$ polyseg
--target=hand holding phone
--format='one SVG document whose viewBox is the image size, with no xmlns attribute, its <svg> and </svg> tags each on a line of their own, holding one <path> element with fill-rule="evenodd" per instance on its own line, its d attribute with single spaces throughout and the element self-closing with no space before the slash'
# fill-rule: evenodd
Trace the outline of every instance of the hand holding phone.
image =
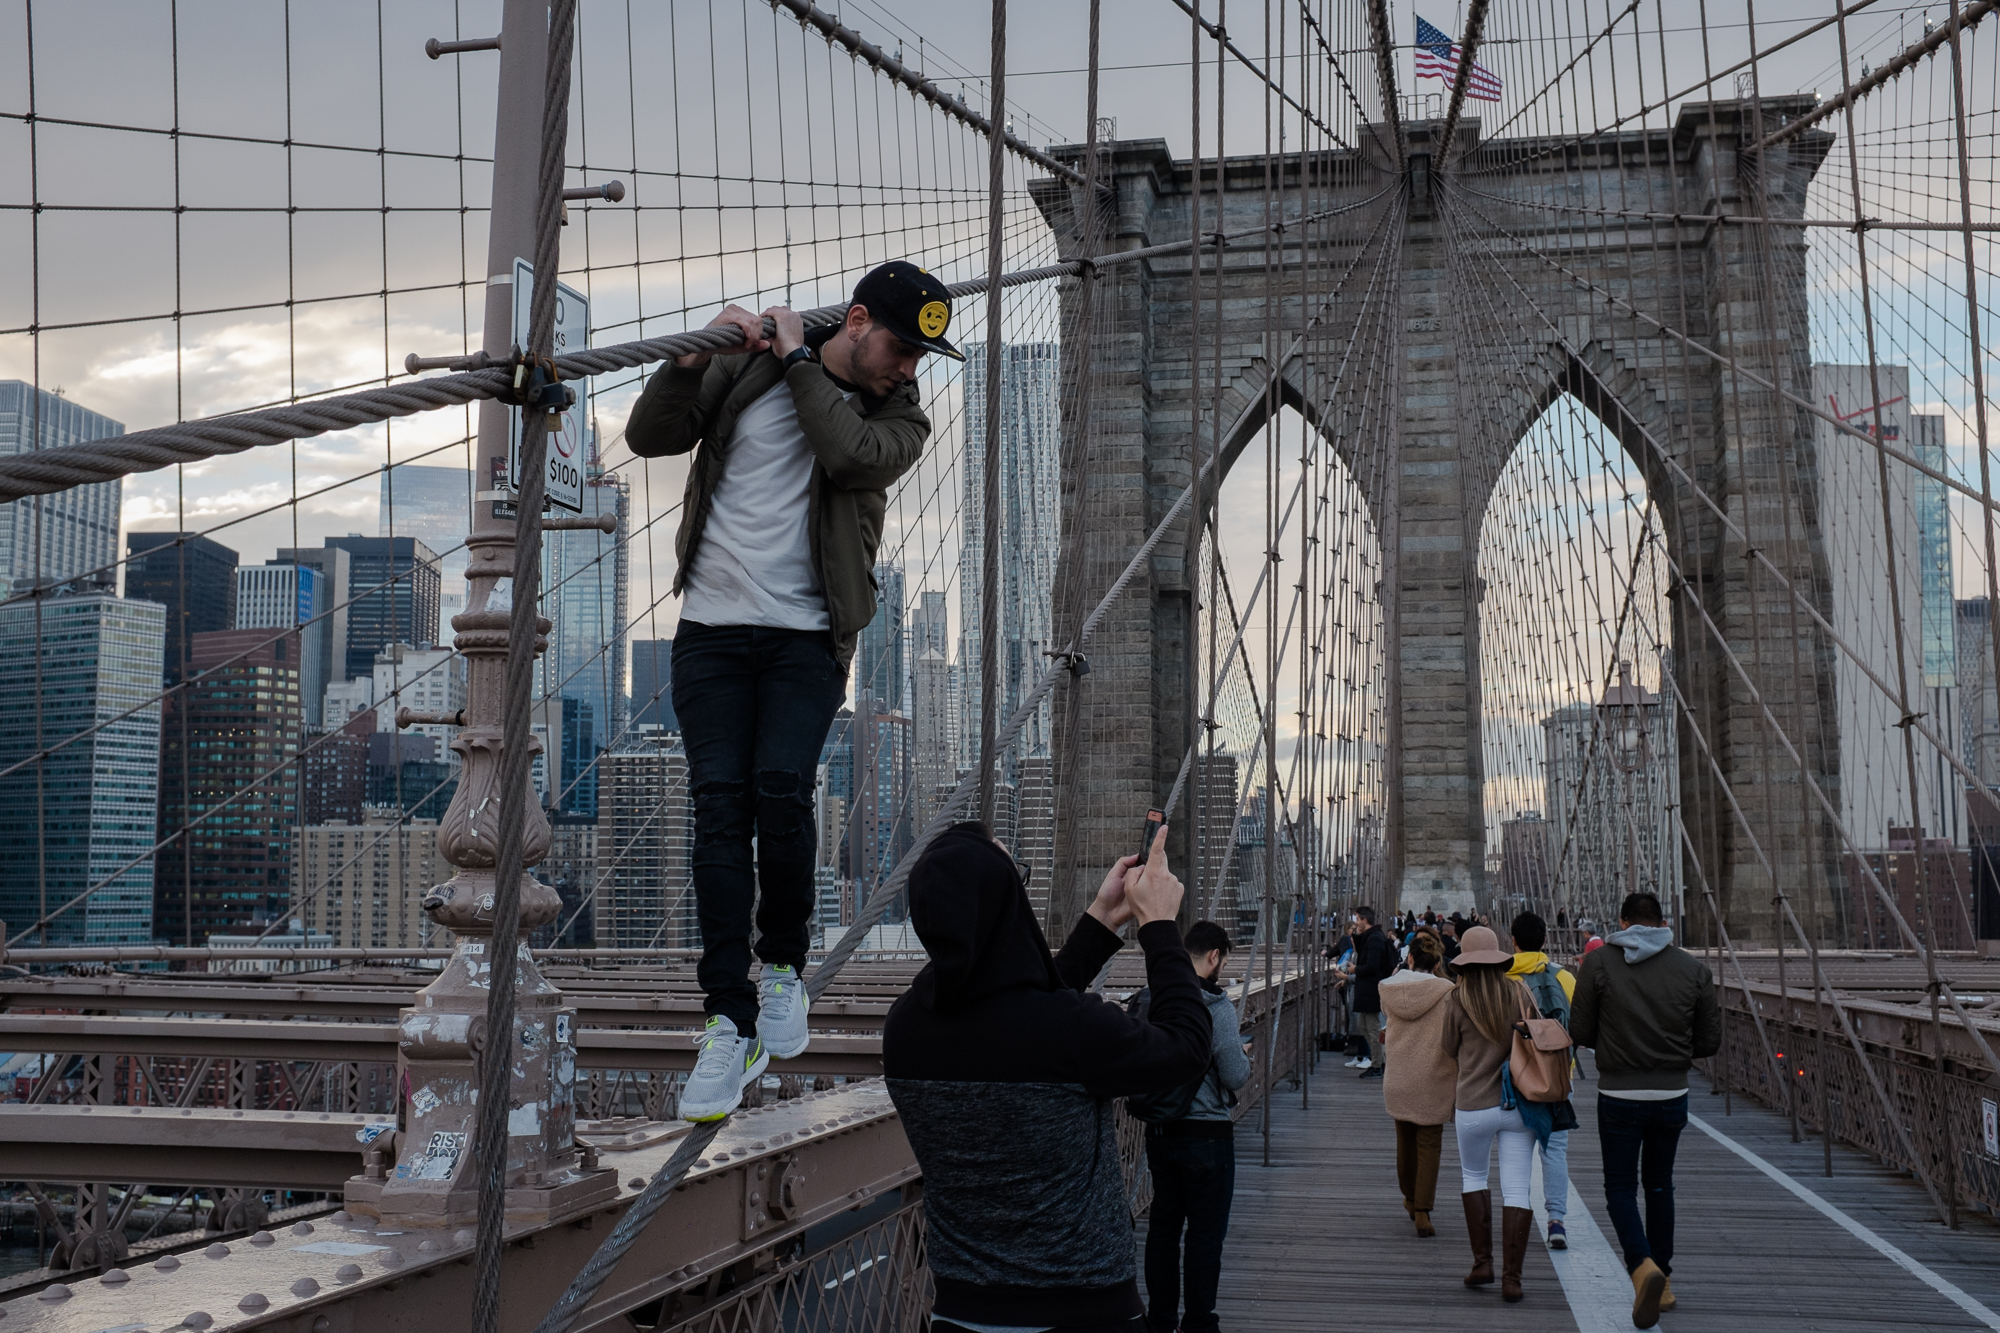
<svg viewBox="0 0 2000 1333">
<path fill-rule="evenodd" d="M 1152 847 L 1159 830 L 1166 822 L 1166 817 L 1163 811 L 1156 809 L 1150 809 L 1147 814 L 1143 832 L 1138 848 L 1137 855 L 1142 866 L 1150 856 Z"/>
</svg>

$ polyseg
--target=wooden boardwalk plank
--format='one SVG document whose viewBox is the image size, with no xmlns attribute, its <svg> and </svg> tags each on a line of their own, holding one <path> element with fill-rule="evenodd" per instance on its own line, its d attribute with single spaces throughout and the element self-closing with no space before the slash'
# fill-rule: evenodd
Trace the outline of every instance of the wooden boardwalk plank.
<svg viewBox="0 0 2000 1333">
<path fill-rule="evenodd" d="M 1579 1327 L 1538 1232 L 1523 1271 L 1527 1300 L 1509 1307 L 1494 1288 L 1467 1290 L 1459 1281 L 1470 1260 L 1458 1195 L 1458 1166 L 1453 1135 L 1445 1133 L 1435 1240 L 1418 1240 L 1403 1212 L 1395 1182 L 1392 1122 L 1382 1113 L 1379 1081 L 1364 1080 L 1323 1056 L 1304 1110 L 1298 1092 L 1281 1087 L 1273 1105 L 1271 1167 L 1262 1166 L 1262 1140 L 1255 1112 L 1237 1129 L 1238 1179 L 1218 1310 L 1229 1333 L 1464 1328 L 1545 1332 Z M 1988 1326 L 1691 1125 L 1681 1140 L 1676 1182 L 1679 1211 L 1675 1283 L 1682 1305 L 1660 1325 L 1671 1333 L 1976 1329 Z M 1698 1082 L 1692 1112 L 1992 1310 L 2000 1310 L 2000 1228 L 1987 1216 L 1968 1216 L 1956 1234 L 1938 1224 L 1922 1187 L 1902 1173 L 1836 1145 L 1834 1178 L 1825 1178 L 1819 1141 L 1792 1144 L 1786 1118 L 1738 1097 L 1725 1117 L 1722 1100 Z M 1582 1127 L 1571 1139 L 1572 1213 L 1586 1206 L 1612 1244 L 1595 1129 L 1595 1083 L 1584 1081 L 1576 1099 Z"/>
</svg>

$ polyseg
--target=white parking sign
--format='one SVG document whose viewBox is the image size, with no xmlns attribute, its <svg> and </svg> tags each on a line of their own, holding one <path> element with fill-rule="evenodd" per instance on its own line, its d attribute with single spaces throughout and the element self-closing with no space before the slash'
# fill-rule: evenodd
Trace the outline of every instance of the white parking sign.
<svg viewBox="0 0 2000 1333">
<path fill-rule="evenodd" d="M 585 461 L 586 385 L 573 382 L 578 402 L 560 415 L 560 427 L 548 434 L 546 492 L 550 501 L 573 512 L 582 512 L 582 486 Z M 552 353 L 557 357 L 589 346 L 589 304 L 584 294 L 558 282 Z M 527 347 L 534 277 L 531 263 L 517 257 L 514 271 L 512 336 L 515 347 Z M 521 408 L 510 413 L 508 482 L 517 493 L 520 487 Z"/>
</svg>

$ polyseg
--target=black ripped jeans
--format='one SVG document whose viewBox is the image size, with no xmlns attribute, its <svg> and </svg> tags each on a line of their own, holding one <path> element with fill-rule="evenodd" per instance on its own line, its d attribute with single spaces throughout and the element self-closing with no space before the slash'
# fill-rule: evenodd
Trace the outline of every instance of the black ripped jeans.
<svg viewBox="0 0 2000 1333">
<path fill-rule="evenodd" d="M 817 768 L 830 725 L 846 693 L 846 676 L 834 657 L 829 633 L 742 626 L 709 626 L 682 619 L 675 634 L 672 662 L 672 699 L 682 727 L 696 816 L 692 872 L 704 949 L 697 973 L 708 1014 L 728 1016 L 742 1035 L 754 1035 L 758 1000 L 751 968 L 750 933 L 755 899 L 756 956 L 764 962 L 802 968 L 811 941 L 816 835 L 813 799 Z"/>
</svg>

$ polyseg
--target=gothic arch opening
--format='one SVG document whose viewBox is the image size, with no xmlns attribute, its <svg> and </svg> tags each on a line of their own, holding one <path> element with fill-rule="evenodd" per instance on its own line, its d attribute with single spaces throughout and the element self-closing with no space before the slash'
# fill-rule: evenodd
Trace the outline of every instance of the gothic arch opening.
<svg viewBox="0 0 2000 1333">
<path fill-rule="evenodd" d="M 1478 518 L 1478 688 L 1487 886 L 1498 922 L 1532 909 L 1563 930 L 1604 926 L 1630 884 L 1656 892 L 1677 920 L 1686 891 L 1679 824 L 1679 762 L 1666 532 L 1638 462 L 1582 397 L 1559 389 L 1512 445 Z"/>
</svg>

